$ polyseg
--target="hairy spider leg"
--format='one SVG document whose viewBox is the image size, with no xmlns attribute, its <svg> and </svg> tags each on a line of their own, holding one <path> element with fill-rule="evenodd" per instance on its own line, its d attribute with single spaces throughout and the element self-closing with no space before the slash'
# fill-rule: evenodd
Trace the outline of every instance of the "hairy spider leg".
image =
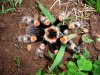
<svg viewBox="0 0 100 75">
<path fill-rule="evenodd" d="M 41 50 L 42 48 L 44 50 L 46 47 L 47 42 L 44 40 L 43 41 L 39 46 Z"/>
<path fill-rule="evenodd" d="M 53 24 L 53 25 L 57 26 L 58 24 L 62 22 L 63 21 L 58 20 L 60 19 L 58 17 Z"/>
<path fill-rule="evenodd" d="M 27 26 L 26 30 L 26 34 L 27 34 L 31 36 L 37 33 L 38 30 L 39 29 L 33 26 Z"/>
<path fill-rule="evenodd" d="M 17 39 L 19 42 L 28 43 L 32 42 L 30 41 L 30 37 L 32 36 L 25 34 L 27 35 L 18 36 Z"/>
<path fill-rule="evenodd" d="M 45 24 L 44 25 L 48 26 L 52 24 L 50 23 L 49 19 L 44 16 L 41 16 L 40 19 L 41 22 Z"/>
<path fill-rule="evenodd" d="M 40 28 L 44 28 L 44 29 L 51 26 L 51 22 L 49 25 L 47 25 L 41 21 L 40 22 L 40 26 L 37 27 Z"/>
<path fill-rule="evenodd" d="M 58 52 L 58 50 L 57 43 L 52 43 L 51 45 L 50 43 L 51 52 L 53 52 L 55 54 L 59 53 Z"/>
<path fill-rule="evenodd" d="M 31 42 L 36 42 L 44 40 L 43 39 L 43 37 L 38 35 L 35 35 L 31 36 Z"/>
<path fill-rule="evenodd" d="M 60 38 L 60 40 L 62 44 L 66 44 L 68 41 L 68 40 L 67 36 L 64 36 Z"/>
<path fill-rule="evenodd" d="M 36 26 L 36 27 L 41 25 L 39 20 L 34 20 L 34 26 Z"/>
<path fill-rule="evenodd" d="M 84 52 L 80 51 L 80 49 L 72 40 L 68 40 L 70 41 L 66 41 L 68 42 L 64 45 L 66 45 L 66 49 L 67 49 L 72 52 L 78 53 L 79 54 Z M 60 49 L 62 42 L 60 41 L 60 37 L 57 41 L 58 51 Z"/>
<path fill-rule="evenodd" d="M 43 54 L 46 47 L 47 42 L 44 40 L 36 49 L 35 54 L 40 57 L 41 57 L 45 56 Z"/>
<path fill-rule="evenodd" d="M 79 54 L 81 52 L 79 47 L 71 40 L 69 40 L 66 44 L 66 48 L 72 52 L 78 53 Z"/>
<path fill-rule="evenodd" d="M 68 27 L 68 25 L 63 25 L 59 26 L 61 32 L 63 33 L 67 30 L 69 30 Z"/>
<path fill-rule="evenodd" d="M 52 24 L 56 26 L 60 23 L 64 21 L 64 17 L 62 16 L 58 16 L 60 17 L 56 18 L 56 21 Z"/>
<path fill-rule="evenodd" d="M 36 27 L 32 26 L 28 26 L 26 29 L 26 34 L 31 35 L 29 36 L 36 35 L 43 36 L 45 32 L 44 29 L 45 28 Z"/>
</svg>

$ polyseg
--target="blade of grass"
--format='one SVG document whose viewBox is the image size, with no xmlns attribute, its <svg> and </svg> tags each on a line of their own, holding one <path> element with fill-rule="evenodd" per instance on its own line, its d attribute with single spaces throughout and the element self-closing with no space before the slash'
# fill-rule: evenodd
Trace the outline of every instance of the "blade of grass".
<svg viewBox="0 0 100 75">
<path fill-rule="evenodd" d="M 7 0 L 0 0 L 0 2 L 1 2 L 5 3 Z"/>
<path fill-rule="evenodd" d="M 4 8 L 4 4 L 2 4 L 2 11 L 0 13 L 1 14 L 5 13 L 4 10 L 5 12 Z"/>
<path fill-rule="evenodd" d="M 72 34 L 68 35 L 68 40 L 70 40 L 78 36 L 77 34 Z"/>
<path fill-rule="evenodd" d="M 49 51 L 51 50 L 48 50 L 48 52 L 50 56 L 52 59 L 53 61 L 55 59 L 55 55 L 54 54 Z"/>
<path fill-rule="evenodd" d="M 18 0 L 19 7 L 21 7 L 23 0 Z"/>
<path fill-rule="evenodd" d="M 65 45 L 61 45 L 60 49 L 52 65 L 49 70 L 52 71 L 53 71 L 56 66 L 58 65 L 61 60 L 63 56 L 65 51 L 65 47 L 67 47 Z"/>
<path fill-rule="evenodd" d="M 9 0 L 10 5 L 14 8 L 15 7 L 14 4 L 14 0 Z"/>
<path fill-rule="evenodd" d="M 96 38 L 96 41 L 100 41 L 100 38 Z"/>
<path fill-rule="evenodd" d="M 20 67 L 21 67 L 21 61 L 20 57 L 16 57 L 15 61 L 17 66 Z"/>
<path fill-rule="evenodd" d="M 93 6 L 95 5 L 93 4 L 97 3 L 93 0 L 89 0 Z"/>
<path fill-rule="evenodd" d="M 97 0 L 96 7 L 97 5 L 97 11 L 100 15 L 100 0 Z"/>
<path fill-rule="evenodd" d="M 42 75 L 42 70 L 40 68 L 36 74 L 37 75 Z"/>
<path fill-rule="evenodd" d="M 87 59 L 91 58 L 90 57 L 90 54 L 87 48 L 87 47 L 84 48 L 85 50 L 83 54 L 83 56 Z"/>
<path fill-rule="evenodd" d="M 67 18 L 63 19 L 68 21 L 69 20 L 70 21 L 74 19 L 72 18 L 65 17 Z"/>
<path fill-rule="evenodd" d="M 90 39 L 87 34 L 83 34 L 82 37 L 82 41 L 87 43 L 91 43 L 95 40 Z"/>
<path fill-rule="evenodd" d="M 4 4 L 2 4 L 2 13 L 4 13 Z"/>
<path fill-rule="evenodd" d="M 14 8 L 7 8 L 7 10 L 6 8 L 4 12 L 6 13 L 10 11 L 14 11 L 16 9 Z"/>
<path fill-rule="evenodd" d="M 86 3 L 91 6 L 93 7 L 93 6 L 89 0 L 86 0 Z"/>
<path fill-rule="evenodd" d="M 44 15 L 49 19 L 52 24 L 54 23 L 55 19 L 45 7 L 37 0 L 35 1 L 37 2 L 39 7 Z"/>
</svg>

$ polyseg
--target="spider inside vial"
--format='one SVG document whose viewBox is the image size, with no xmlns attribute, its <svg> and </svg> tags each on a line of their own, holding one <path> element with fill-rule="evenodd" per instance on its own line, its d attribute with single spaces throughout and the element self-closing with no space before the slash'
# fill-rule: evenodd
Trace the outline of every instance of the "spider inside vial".
<svg viewBox="0 0 100 75">
<path fill-rule="evenodd" d="M 31 17 L 27 16 L 24 16 L 22 20 L 22 22 L 26 23 L 30 26 L 27 26 L 26 30 L 26 34 L 23 36 L 19 36 L 18 39 L 19 42 L 27 43 L 31 42 L 29 43 L 41 41 L 43 42 L 38 46 L 40 47 L 37 47 L 35 54 L 41 57 L 43 57 L 43 53 L 45 49 L 46 44 L 48 44 L 49 45 L 51 49 L 54 54 L 57 54 L 58 51 L 61 45 L 61 44 L 65 44 L 68 49 L 77 53 L 80 53 L 80 50 L 78 46 L 73 42 L 71 41 L 73 40 L 68 40 L 67 36 L 66 35 L 70 29 L 73 29 L 81 26 L 79 22 L 75 22 L 71 24 L 67 25 L 62 25 L 58 27 L 57 28 L 57 24 L 62 23 L 64 21 L 65 15 L 60 14 L 54 23 L 52 25 L 50 22 L 47 18 L 43 16 L 39 19 L 35 19 Z"/>
</svg>

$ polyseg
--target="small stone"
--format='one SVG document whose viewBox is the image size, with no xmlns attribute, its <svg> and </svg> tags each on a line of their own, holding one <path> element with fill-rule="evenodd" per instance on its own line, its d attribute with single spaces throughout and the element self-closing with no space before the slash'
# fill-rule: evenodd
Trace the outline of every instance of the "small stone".
<svg viewBox="0 0 100 75">
<path fill-rule="evenodd" d="M 32 45 L 30 44 L 28 45 L 27 46 L 27 51 L 32 51 Z"/>
</svg>

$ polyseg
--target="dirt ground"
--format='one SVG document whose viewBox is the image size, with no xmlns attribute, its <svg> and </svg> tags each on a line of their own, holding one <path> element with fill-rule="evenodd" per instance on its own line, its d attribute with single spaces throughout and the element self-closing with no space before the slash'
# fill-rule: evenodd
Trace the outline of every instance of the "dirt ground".
<svg viewBox="0 0 100 75">
<path fill-rule="evenodd" d="M 12 12 L 5 14 L 0 15 L 0 75 L 29 75 L 31 73 L 34 75 L 36 74 L 37 70 L 41 68 L 44 69 L 45 69 L 47 65 L 50 61 L 51 60 L 47 60 L 50 58 L 39 58 L 35 56 L 32 52 L 28 52 L 26 48 L 26 45 L 28 44 L 25 44 L 17 42 L 16 38 L 17 36 L 25 33 L 24 27 L 22 27 L 21 31 L 19 25 L 23 23 L 20 22 L 22 16 L 27 15 L 33 16 L 36 13 L 40 14 L 40 13 L 37 9 L 37 5 L 34 0 L 24 0 L 23 3 L 22 7 L 20 8 L 16 8 L 16 11 L 14 12 Z M 90 31 L 89 34 L 92 39 L 95 39 L 96 37 L 100 37 L 100 22 L 99 24 L 100 20 L 100 16 L 96 14 L 92 14 L 91 17 L 92 18 L 88 21 L 90 25 L 89 28 Z M 95 59 L 95 56 L 96 58 L 98 53 L 99 55 L 100 49 L 100 45 L 99 47 L 100 42 L 95 42 L 97 43 L 89 44 L 84 44 L 81 46 L 88 46 L 89 50 L 91 54 L 91 58 Z M 48 8 L 53 4 L 54 0 L 41 0 L 42 3 Z M 16 57 L 20 57 L 21 58 L 21 62 L 23 65 L 23 67 L 21 68 L 17 67 L 16 63 L 15 62 Z M 54 8 L 52 12 L 56 17 L 59 11 L 58 9 Z M 38 46 L 39 42 L 37 43 L 33 43 L 34 49 Z M 18 48 L 14 45 L 17 45 L 21 48 Z M 45 53 L 48 57 L 47 51 L 47 49 Z M 68 58 L 70 56 L 69 54 Z"/>
</svg>

